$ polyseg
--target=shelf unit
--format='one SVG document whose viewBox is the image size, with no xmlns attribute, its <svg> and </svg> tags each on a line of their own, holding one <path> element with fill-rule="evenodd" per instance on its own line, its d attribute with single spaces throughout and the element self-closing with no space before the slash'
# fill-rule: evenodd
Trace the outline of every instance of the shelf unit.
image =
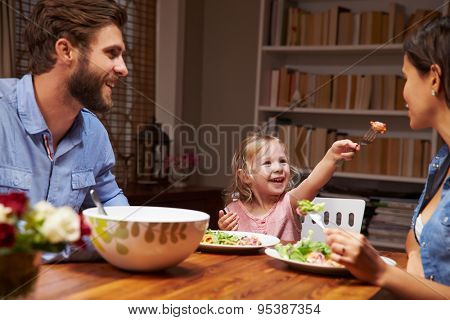
<svg viewBox="0 0 450 320">
<path fill-rule="evenodd" d="M 363 135 L 368 128 L 369 121 L 374 120 L 386 122 L 389 130 L 385 137 L 408 138 L 427 140 L 431 142 L 431 155 L 436 154 L 438 137 L 436 132 L 430 129 L 418 131 L 412 131 L 409 126 L 408 110 L 377 110 L 302 108 L 295 108 L 290 110 L 286 107 L 276 107 L 270 106 L 270 87 L 272 70 L 281 68 L 296 69 L 306 73 L 323 74 L 393 74 L 401 76 L 401 70 L 403 58 L 402 43 L 359 45 L 319 45 L 304 46 L 268 45 L 268 33 L 270 33 L 270 16 L 271 0 L 261 0 L 260 7 L 260 21 L 258 45 L 254 122 L 258 125 L 266 124 L 270 117 L 288 118 L 295 124 L 342 130 L 351 135 Z M 390 1 L 384 0 L 340 1 L 324 0 L 297 0 L 297 6 L 310 12 L 322 12 L 328 10 L 337 5 L 348 8 L 353 12 L 374 11 L 387 11 Z M 334 176 L 355 179 L 367 179 L 383 181 L 395 181 L 411 183 L 424 183 L 425 178 L 400 176 L 343 172 L 337 172 Z M 442 12 L 448 12 L 448 3 L 444 0 L 430 0 L 425 3 L 419 0 L 399 0 L 395 2 L 405 6 L 407 17 L 417 9 L 433 9 L 441 7 Z"/>
</svg>

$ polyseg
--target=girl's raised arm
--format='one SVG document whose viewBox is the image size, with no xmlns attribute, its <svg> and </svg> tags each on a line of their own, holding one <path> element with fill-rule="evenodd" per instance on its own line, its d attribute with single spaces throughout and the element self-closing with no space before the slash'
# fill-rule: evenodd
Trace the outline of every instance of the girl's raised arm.
<svg viewBox="0 0 450 320">
<path fill-rule="evenodd" d="M 291 199 L 291 204 L 293 208 L 297 208 L 297 201 L 305 199 L 309 200 L 313 200 L 319 192 L 322 187 L 330 180 L 336 168 L 337 161 L 342 160 L 349 161 L 353 159 L 355 152 L 359 150 L 359 145 L 347 139 L 348 140 L 340 140 L 333 143 L 333 144 L 324 157 L 315 167 L 307 178 L 298 186 L 289 192 Z"/>
</svg>

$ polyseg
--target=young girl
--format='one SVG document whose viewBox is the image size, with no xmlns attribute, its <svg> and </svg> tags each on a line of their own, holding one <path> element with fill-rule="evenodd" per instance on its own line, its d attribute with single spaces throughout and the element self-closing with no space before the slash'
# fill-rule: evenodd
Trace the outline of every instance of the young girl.
<svg viewBox="0 0 450 320">
<path fill-rule="evenodd" d="M 234 156 L 232 161 L 233 181 L 228 190 L 226 212 L 220 210 L 218 225 L 221 230 L 233 230 L 254 232 L 272 235 L 286 241 L 298 241 L 300 237 L 301 226 L 297 215 L 293 214 L 297 206 L 297 201 L 304 199 L 313 200 L 320 190 L 330 179 L 336 168 L 336 162 L 342 159 L 348 161 L 352 159 L 359 146 L 355 143 L 349 140 L 336 141 L 308 177 L 297 187 L 293 189 L 292 174 L 292 169 L 289 164 L 285 146 L 278 138 L 268 135 L 252 135 L 243 141 L 238 151 Z"/>
</svg>

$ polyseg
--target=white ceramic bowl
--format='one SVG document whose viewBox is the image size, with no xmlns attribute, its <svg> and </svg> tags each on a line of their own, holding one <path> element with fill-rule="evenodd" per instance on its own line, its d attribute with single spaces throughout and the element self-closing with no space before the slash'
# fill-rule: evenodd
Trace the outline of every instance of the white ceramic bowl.
<svg viewBox="0 0 450 320">
<path fill-rule="evenodd" d="M 97 208 L 92 208 L 82 211 L 85 218 L 91 229 L 91 238 L 92 242 L 101 256 L 115 266 L 126 270 L 143 271 L 154 271 L 177 265 L 195 251 L 201 241 L 209 221 L 209 215 L 204 212 L 182 209 L 159 207 L 116 206 L 118 207 L 106 207 L 107 216 L 99 214 Z"/>
</svg>

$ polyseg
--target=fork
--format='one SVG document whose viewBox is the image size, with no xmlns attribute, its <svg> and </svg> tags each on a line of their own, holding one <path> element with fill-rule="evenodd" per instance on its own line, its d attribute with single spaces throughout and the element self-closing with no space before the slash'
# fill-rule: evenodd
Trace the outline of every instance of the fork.
<svg viewBox="0 0 450 320">
<path fill-rule="evenodd" d="M 308 214 L 311 218 L 317 225 L 323 229 L 325 229 L 325 227 L 324 223 L 322 219 L 322 216 L 318 213 L 308 213 Z"/>
<path fill-rule="evenodd" d="M 362 146 L 367 145 L 373 142 L 375 139 L 378 133 L 379 132 L 375 131 L 371 126 L 368 131 L 364 134 L 363 138 L 359 141 L 358 145 Z"/>
<path fill-rule="evenodd" d="M 374 141 L 378 133 L 378 132 L 373 129 L 372 127 L 372 125 L 360 140 L 357 144 L 360 146 L 364 146 L 368 145 Z M 339 167 L 344 163 L 344 159 L 340 159 L 336 162 L 336 166 Z"/>
</svg>

